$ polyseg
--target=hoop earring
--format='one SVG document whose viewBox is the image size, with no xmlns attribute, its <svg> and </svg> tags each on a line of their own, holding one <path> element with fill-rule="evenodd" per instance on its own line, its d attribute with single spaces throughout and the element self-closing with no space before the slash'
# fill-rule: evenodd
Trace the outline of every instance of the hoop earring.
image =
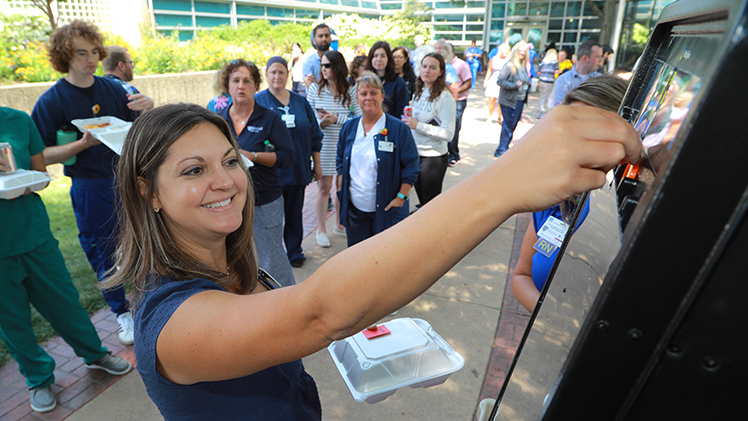
<svg viewBox="0 0 748 421">
<path fill-rule="evenodd" d="M 159 213 L 160 209 L 158 206 L 153 206 L 153 209 L 155 213 Z"/>
</svg>

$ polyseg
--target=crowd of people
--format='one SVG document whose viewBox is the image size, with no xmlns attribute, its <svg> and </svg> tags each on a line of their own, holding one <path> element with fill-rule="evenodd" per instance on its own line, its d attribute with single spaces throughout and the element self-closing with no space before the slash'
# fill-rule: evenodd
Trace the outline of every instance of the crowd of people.
<svg viewBox="0 0 748 421">
<path fill-rule="evenodd" d="M 332 30 L 323 23 L 314 27 L 308 52 L 295 42 L 288 61 L 279 55 L 268 59 L 263 73 L 253 62 L 237 57 L 216 74 L 217 95 L 205 106 L 181 103 L 154 107 L 154 101 L 131 85 L 134 64 L 126 48 L 107 46 L 96 26 L 78 20 L 57 29 L 49 40 L 50 61 L 65 76 L 39 98 L 30 115 L 0 107 L 0 121 L 9 128 L 0 140 L 11 142 L 19 168 L 43 171 L 46 165 L 61 162 L 72 181 L 70 193 L 81 245 L 102 286 L 104 297 L 118 319 L 120 341 L 134 345 L 139 371 L 152 398 L 166 419 L 190 417 L 316 420 L 322 416 L 316 386 L 299 359 L 356 332 L 416 298 L 513 213 L 551 209 L 566 198 L 602 184 L 605 172 L 624 158 L 635 162 L 639 156 L 638 136 L 618 115 L 583 105 L 601 106 L 584 95 L 568 96 L 581 83 L 597 75 L 603 48 L 587 41 L 579 47 L 577 63 L 564 73 L 562 55 L 550 48 L 537 60 L 530 43 L 503 44 L 489 54 L 484 84 L 492 115 L 497 101 L 502 125 L 496 162 L 474 178 L 442 193 L 446 170 L 460 162 L 459 135 L 468 95 L 482 69 L 483 53 L 474 41 L 461 60 L 444 39 L 430 45 L 417 36 L 414 49 L 381 41 L 359 48 L 350 62 L 331 46 Z M 0 200 L 0 211 L 28 223 L 2 226 L 2 239 L 25 237 L 24 243 L 0 242 L 0 267 L 13 276 L 0 293 L 0 334 L 29 384 L 31 408 L 41 413 L 54 409 L 54 361 L 35 343 L 28 305 L 33 303 L 89 367 L 120 376 L 131 369 L 129 362 L 108 353 L 79 303 L 39 195 L 29 192 L 15 200 Z M 298 286 L 292 268 L 304 266 L 302 213 L 305 188 L 315 180 L 318 184 L 316 244 L 331 247 L 325 222 L 330 208 L 336 211 L 333 234 L 346 237 L 349 249 L 335 256 Z M 508 149 L 536 71 L 548 109 L 563 102 L 577 107 L 551 113 L 509 154 Z M 133 123 L 119 156 L 71 120 L 109 115 Z M 555 139 L 547 128 L 571 122 L 586 134 Z M 458 236 L 445 251 L 442 241 L 441 226 L 471 234 Z M 137 305 L 134 319 L 123 285 L 134 285 Z M 586 156 L 583 167 L 567 152 L 561 160 L 553 152 L 561 147 Z M 412 265 L 413 260 L 439 253 L 433 265 Z M 42 273 L 30 269 L 41 260 L 56 269 Z M 419 203 L 411 213 L 410 194 L 414 186 Z M 23 237 L 16 230 L 32 226 L 37 234 Z M 94 76 L 101 60 L 107 77 Z M 8 163 L 0 158 L 0 171 L 8 171 Z M 527 180 L 521 187 L 510 180 Z M 493 200 L 498 191 L 505 200 Z"/>
</svg>

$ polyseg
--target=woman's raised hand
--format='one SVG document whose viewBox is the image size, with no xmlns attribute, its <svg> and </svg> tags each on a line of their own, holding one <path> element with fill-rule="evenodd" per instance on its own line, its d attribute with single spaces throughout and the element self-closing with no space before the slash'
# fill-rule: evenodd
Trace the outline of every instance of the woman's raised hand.
<svg viewBox="0 0 748 421">
<path fill-rule="evenodd" d="M 623 160 L 630 163 L 637 163 L 641 159 L 642 147 L 639 137 L 630 124 L 615 113 L 584 105 L 562 105 L 556 107 L 541 120 L 512 148 L 495 163 L 503 168 L 501 176 L 510 178 L 508 186 L 501 182 L 502 188 L 510 190 L 502 192 L 500 196 L 512 201 L 514 212 L 535 211 L 545 209 L 561 202 L 572 195 L 600 187 L 605 183 L 607 172 Z"/>
</svg>

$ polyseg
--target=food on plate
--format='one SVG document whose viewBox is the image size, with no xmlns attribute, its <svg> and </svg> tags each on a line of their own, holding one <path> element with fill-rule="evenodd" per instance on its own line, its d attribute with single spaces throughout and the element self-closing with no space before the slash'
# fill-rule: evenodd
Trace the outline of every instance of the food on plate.
<svg viewBox="0 0 748 421">
<path fill-rule="evenodd" d="M 94 129 L 103 128 L 111 125 L 112 124 L 108 122 L 103 122 L 103 123 L 84 125 L 83 128 L 86 129 Z"/>
</svg>

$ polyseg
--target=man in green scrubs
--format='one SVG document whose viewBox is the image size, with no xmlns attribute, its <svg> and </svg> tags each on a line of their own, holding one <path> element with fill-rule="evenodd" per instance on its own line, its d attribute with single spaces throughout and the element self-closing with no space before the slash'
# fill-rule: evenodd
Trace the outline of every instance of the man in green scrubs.
<svg viewBox="0 0 748 421">
<path fill-rule="evenodd" d="M 0 279 L 0 336 L 25 377 L 30 390 L 30 403 L 33 410 L 40 412 L 52 411 L 57 403 L 50 387 L 54 382 L 55 361 L 37 344 L 31 321 L 31 303 L 72 348 L 77 356 L 82 357 L 88 368 L 104 370 L 113 375 L 123 375 L 131 369 L 130 363 L 109 353 L 102 343 L 85 310 L 79 302 L 79 293 L 73 284 L 56 240 L 52 234 L 46 209 L 39 194 L 28 192 L 14 199 L 0 199 Z M 26 113 L 0 106 L 0 143 L 9 142 L 14 153 L 18 169 L 45 171 L 43 152 L 44 146 L 35 124 Z M 0 172 L 9 170 L 8 163 L 0 157 Z"/>
</svg>

